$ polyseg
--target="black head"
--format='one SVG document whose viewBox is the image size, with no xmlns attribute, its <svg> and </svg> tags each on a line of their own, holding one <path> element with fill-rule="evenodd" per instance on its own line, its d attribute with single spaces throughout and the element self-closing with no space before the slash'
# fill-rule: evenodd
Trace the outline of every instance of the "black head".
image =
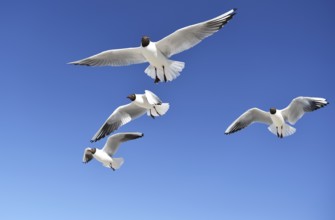
<svg viewBox="0 0 335 220">
<path fill-rule="evenodd" d="M 134 94 L 132 94 L 126 97 L 132 101 L 134 101 L 136 99 L 136 95 Z"/>
<path fill-rule="evenodd" d="M 143 48 L 144 47 L 148 46 L 150 42 L 150 38 L 147 36 L 143 36 L 141 40 L 141 44 Z"/>
<path fill-rule="evenodd" d="M 96 150 L 96 148 L 91 148 L 90 151 L 92 154 L 95 154 Z"/>
<path fill-rule="evenodd" d="M 270 112 L 271 114 L 275 114 L 276 112 L 276 108 L 270 108 Z"/>
</svg>

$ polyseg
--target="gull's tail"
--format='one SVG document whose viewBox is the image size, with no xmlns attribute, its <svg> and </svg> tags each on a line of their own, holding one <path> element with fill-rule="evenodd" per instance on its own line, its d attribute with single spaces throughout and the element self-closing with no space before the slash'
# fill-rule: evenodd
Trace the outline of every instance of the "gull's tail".
<svg viewBox="0 0 335 220">
<path fill-rule="evenodd" d="M 284 137 L 289 136 L 295 133 L 296 131 L 297 130 L 293 127 L 287 124 L 285 124 L 283 125 L 283 129 L 279 128 L 278 131 L 276 127 L 274 124 L 271 124 L 268 128 L 269 131 L 275 135 L 281 138 Z"/>
<path fill-rule="evenodd" d="M 147 111 L 147 115 L 152 117 L 156 117 L 164 115 L 169 109 L 169 103 L 163 103 L 159 105 L 154 105 L 152 108 Z"/>
<path fill-rule="evenodd" d="M 157 77 L 159 78 L 160 82 L 164 82 L 171 81 L 178 77 L 183 69 L 186 63 L 178 61 L 168 60 L 168 65 L 163 67 L 165 68 L 164 69 L 161 67 L 157 68 Z M 156 79 L 156 71 L 154 66 L 150 65 L 145 69 L 145 73 L 153 79 Z"/>
<path fill-rule="evenodd" d="M 115 170 L 120 168 L 123 164 L 124 163 L 124 159 L 122 158 L 113 158 L 112 166 Z"/>
</svg>

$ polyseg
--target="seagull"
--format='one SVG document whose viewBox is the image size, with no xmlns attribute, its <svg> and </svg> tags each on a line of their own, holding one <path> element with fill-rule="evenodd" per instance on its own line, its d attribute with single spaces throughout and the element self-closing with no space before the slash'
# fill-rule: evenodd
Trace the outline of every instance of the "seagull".
<svg viewBox="0 0 335 220">
<path fill-rule="evenodd" d="M 124 162 L 124 158 L 113 158 L 113 156 L 117 151 L 121 143 L 143 137 L 144 135 L 143 133 L 135 132 L 124 132 L 126 133 L 121 133 L 115 134 L 109 137 L 106 143 L 102 149 L 92 148 L 86 148 L 84 152 L 83 161 L 83 163 L 87 163 L 93 159 L 93 157 L 97 160 L 102 163 L 104 167 L 110 168 L 114 171 L 120 168 Z"/>
<path fill-rule="evenodd" d="M 132 94 L 126 97 L 133 102 L 119 107 L 112 113 L 101 127 L 92 138 L 90 142 L 95 142 L 103 138 L 119 128 L 120 127 L 137 118 L 141 116 L 147 112 L 147 115 L 153 118 L 164 115 L 168 111 L 169 107 L 169 103 L 163 103 L 160 98 L 150 91 L 146 89 L 144 94 Z"/>
<path fill-rule="evenodd" d="M 170 60 L 169 58 L 174 55 L 191 48 L 199 43 L 204 39 L 210 36 L 222 28 L 235 14 L 236 9 L 233 9 L 219 16 L 209 20 L 185 27 L 178 30 L 162 39 L 157 42 L 152 42 L 148 36 L 143 36 L 141 40 L 141 45 L 138 47 L 108 50 L 81 60 L 70 62 L 68 64 L 92 66 L 123 66 L 148 62 L 150 65 L 146 68 L 144 72 L 153 79 L 155 83 L 171 81 L 179 76 L 184 67 L 184 62 Z"/>
<path fill-rule="evenodd" d="M 242 129 L 255 122 L 265 123 L 265 124 L 269 125 L 269 131 L 281 138 L 294 134 L 296 130 L 295 128 L 286 123 L 287 122 L 293 125 L 303 116 L 305 112 L 311 112 L 316 110 L 325 106 L 330 103 L 326 99 L 322 98 L 314 97 L 298 97 L 293 99 L 289 105 L 285 108 L 281 110 L 274 108 L 270 108 L 269 112 L 266 112 L 257 108 L 252 108 L 248 110 L 244 113 L 238 118 L 229 126 L 225 132 L 225 134 L 230 134 L 238 131 Z"/>
</svg>

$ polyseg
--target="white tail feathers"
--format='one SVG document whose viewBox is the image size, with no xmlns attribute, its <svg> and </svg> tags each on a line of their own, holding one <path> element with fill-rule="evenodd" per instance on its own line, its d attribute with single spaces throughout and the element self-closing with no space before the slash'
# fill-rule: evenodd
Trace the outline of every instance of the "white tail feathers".
<svg viewBox="0 0 335 220">
<path fill-rule="evenodd" d="M 170 81 L 171 81 L 178 77 L 183 69 L 185 65 L 185 63 L 184 62 L 168 60 L 168 65 L 166 66 L 164 66 L 164 72 L 162 67 L 156 67 L 157 69 L 157 76 L 160 80 L 161 82 Z M 153 79 L 156 79 L 156 74 L 155 67 L 151 65 L 149 65 L 145 70 L 144 72 Z M 165 75 L 164 77 L 164 73 L 165 71 Z"/>
<path fill-rule="evenodd" d="M 279 128 L 278 129 L 277 131 L 277 127 L 273 124 L 271 124 L 268 128 L 269 131 L 275 135 L 281 137 L 281 134 L 283 138 L 284 137 L 289 136 L 295 133 L 296 131 L 297 130 L 293 127 L 287 124 L 285 124 L 283 125 L 283 129 Z"/>
<path fill-rule="evenodd" d="M 155 70 L 154 66 L 150 65 L 145 69 L 145 71 L 144 72 L 153 79 L 157 78 L 155 76 L 156 72 L 155 74 Z"/>
<path fill-rule="evenodd" d="M 155 105 L 150 109 L 147 111 L 147 115 L 150 116 L 156 117 L 164 115 L 169 109 L 169 103 L 163 103 L 160 105 Z"/>
<path fill-rule="evenodd" d="M 123 165 L 124 161 L 124 159 L 122 158 L 113 158 L 112 166 L 114 169 L 118 169 Z"/>
<path fill-rule="evenodd" d="M 179 76 L 181 71 L 182 71 L 185 65 L 185 63 L 184 62 L 176 61 L 171 61 L 170 59 L 169 64 L 169 69 L 168 67 L 165 71 L 166 76 L 169 82 L 170 81 L 171 81 Z"/>
<path fill-rule="evenodd" d="M 284 124 L 283 131 L 282 130 L 283 134 L 283 137 L 289 136 L 295 133 L 296 131 L 297 130 L 293 127 L 287 124 Z"/>
<path fill-rule="evenodd" d="M 271 124 L 268 128 L 268 130 L 272 133 L 277 136 L 277 129 L 275 125 L 273 124 Z"/>
</svg>

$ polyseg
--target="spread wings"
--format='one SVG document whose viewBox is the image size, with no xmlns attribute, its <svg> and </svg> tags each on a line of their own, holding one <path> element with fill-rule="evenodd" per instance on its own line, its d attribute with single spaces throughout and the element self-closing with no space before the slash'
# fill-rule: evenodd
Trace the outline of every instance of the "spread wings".
<svg viewBox="0 0 335 220">
<path fill-rule="evenodd" d="M 83 163 L 87 163 L 93 159 L 93 155 L 91 151 L 91 148 L 86 148 L 84 152 L 83 159 Z"/>
<path fill-rule="evenodd" d="M 100 53 L 84 59 L 67 63 L 70 64 L 78 65 L 95 66 L 122 66 L 147 62 L 147 61 L 141 52 L 141 48 L 139 47 L 135 47 L 137 48 L 131 48 L 117 49 L 104 51 Z"/>
<path fill-rule="evenodd" d="M 118 107 L 109 117 L 101 127 L 92 138 L 90 142 L 95 142 L 103 138 L 127 123 L 144 114 L 148 110 L 144 108 L 142 108 L 133 103 L 129 103 L 129 104 Z"/>
<path fill-rule="evenodd" d="M 182 28 L 167 36 L 156 43 L 158 48 L 167 58 L 175 54 L 179 53 L 192 47 L 196 45 L 206 38 L 210 36 L 219 30 L 231 19 L 232 19 L 235 14 L 236 9 L 233 9 L 215 18 L 199 23 Z"/>
<path fill-rule="evenodd" d="M 314 111 L 327 105 L 328 104 L 327 100 L 323 98 L 313 97 L 298 97 L 294 99 L 293 99 L 289 105 L 284 109 L 282 110 L 282 114 L 285 120 L 294 125 L 304 114 L 305 112 L 309 112 Z"/>
<path fill-rule="evenodd" d="M 143 137 L 144 135 L 143 133 L 137 132 L 124 132 L 126 133 L 121 133 L 115 134 L 109 137 L 104 147 L 103 146 L 103 151 L 104 151 L 111 156 L 112 156 L 115 154 L 119 147 L 121 143 Z"/>
<path fill-rule="evenodd" d="M 160 98 L 150 91 L 149 90 L 145 90 L 145 95 L 148 101 L 151 105 L 158 105 L 162 104 L 162 102 Z"/>
<path fill-rule="evenodd" d="M 253 108 L 248 110 L 244 113 L 238 118 L 229 126 L 225 132 L 225 134 L 230 134 L 238 131 L 246 127 L 255 122 L 257 122 L 264 123 L 269 125 L 273 123 L 272 122 L 269 112 L 266 112 L 257 108 Z"/>
</svg>

